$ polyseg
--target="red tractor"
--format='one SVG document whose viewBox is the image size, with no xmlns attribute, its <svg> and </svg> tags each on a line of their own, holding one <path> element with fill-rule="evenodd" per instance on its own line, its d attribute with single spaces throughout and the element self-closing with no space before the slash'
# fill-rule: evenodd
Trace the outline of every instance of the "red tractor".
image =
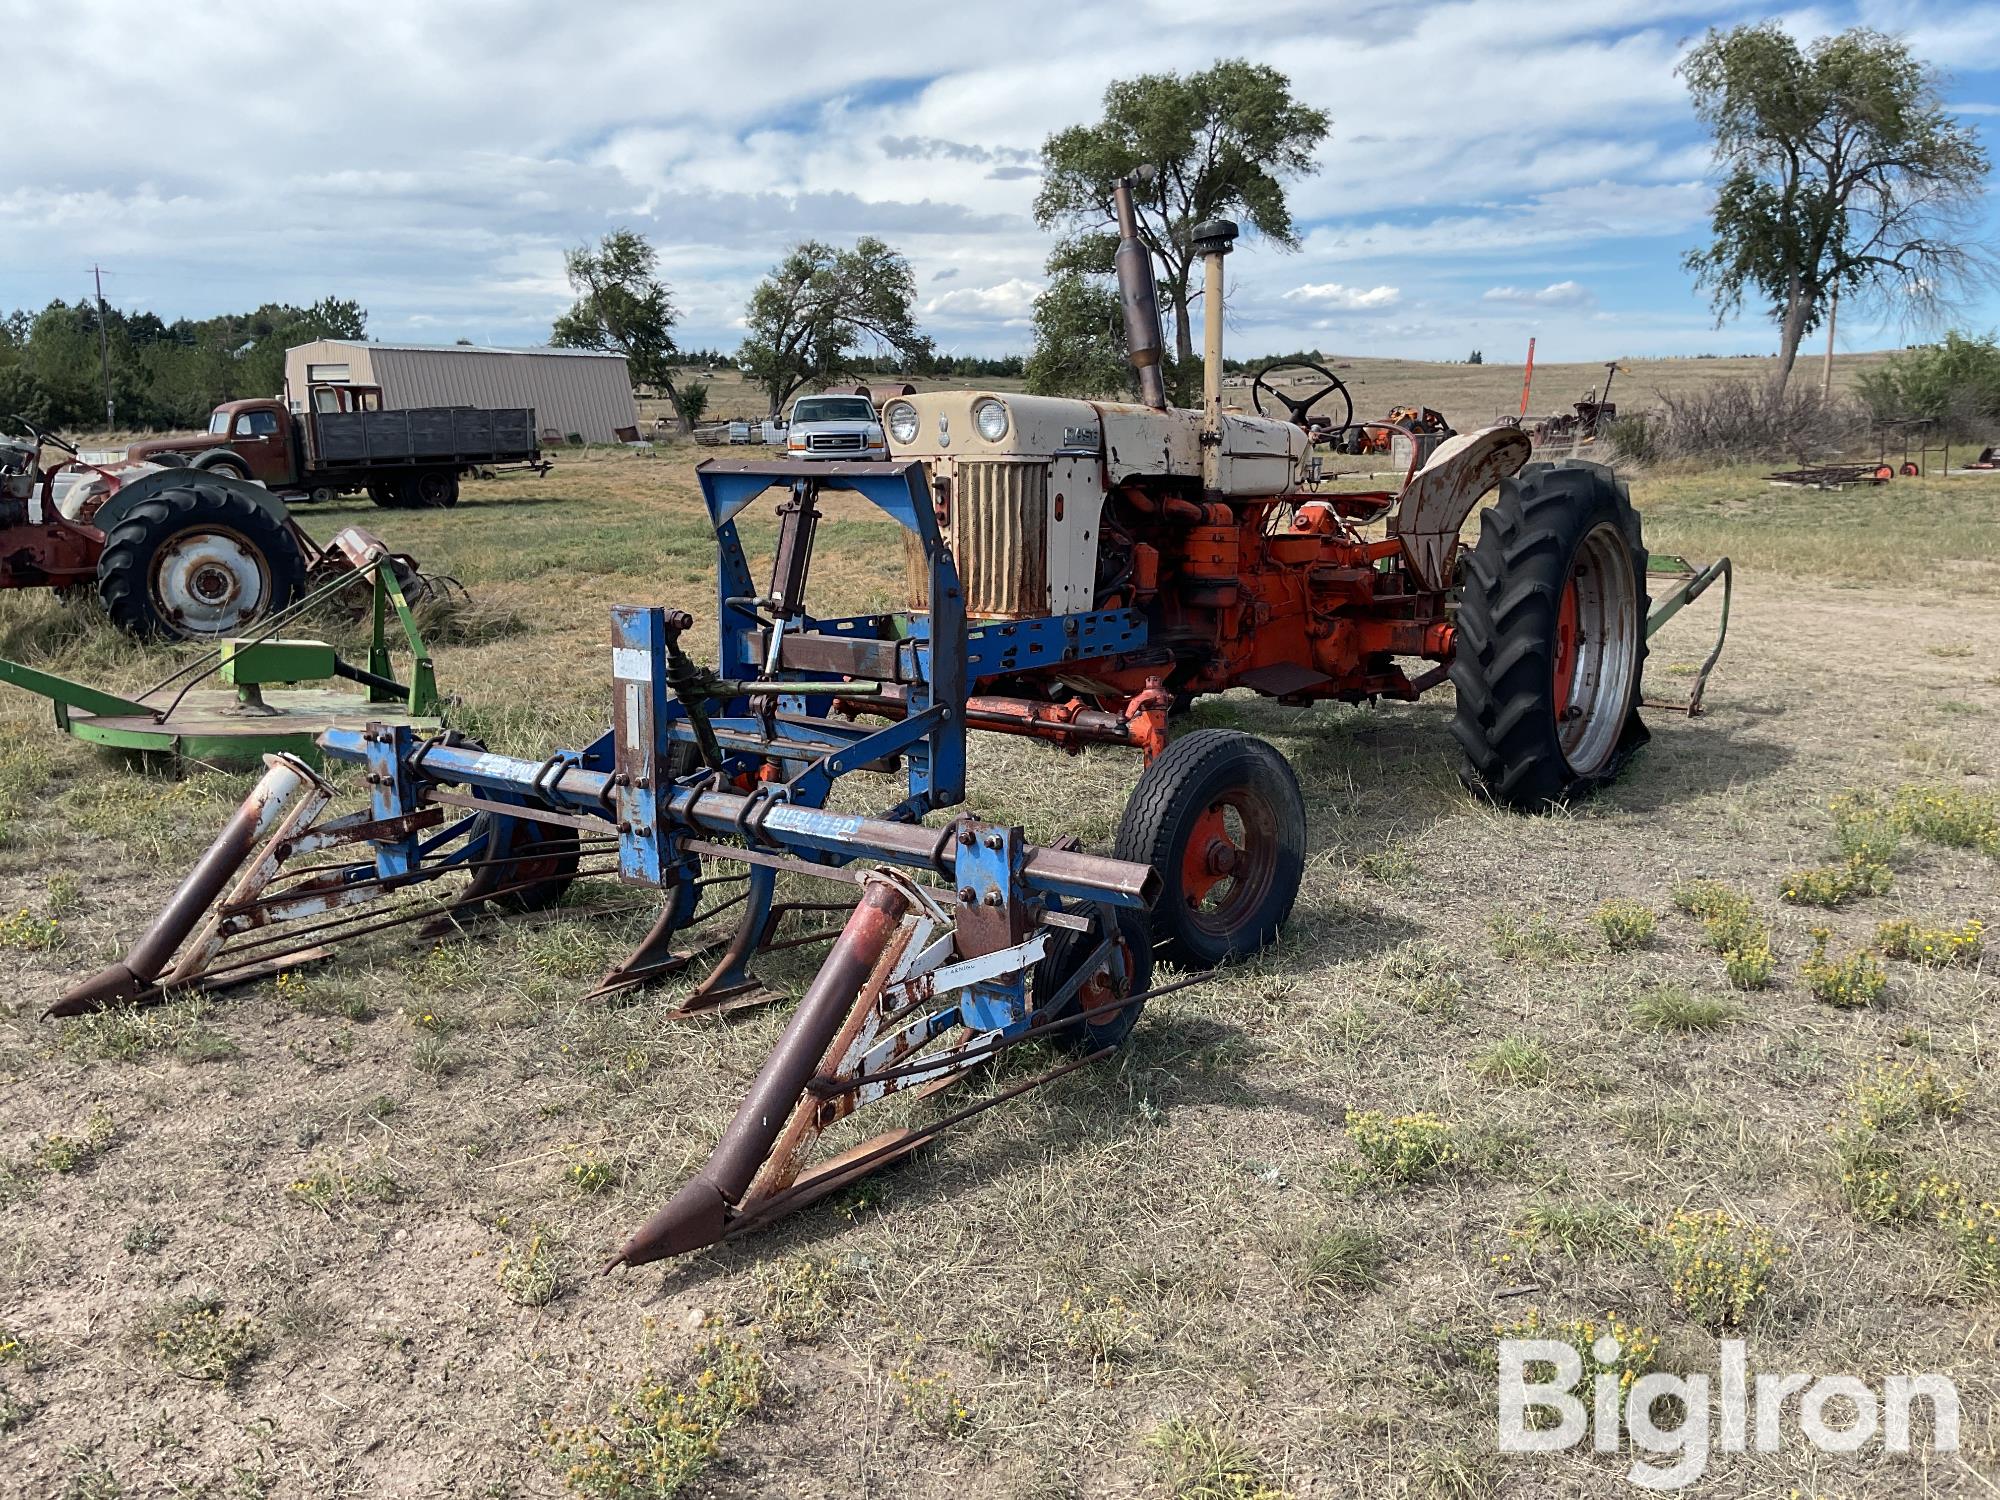
<svg viewBox="0 0 2000 1500">
<path fill-rule="evenodd" d="M 1053 619 L 1075 640 L 1039 663 L 1025 643 L 1017 668 L 972 682 L 967 724 L 1074 744 L 1092 741 L 1139 744 L 1149 761 L 1122 819 L 1116 855 L 1156 865 L 1166 880 L 1155 923 L 1171 954 L 1204 966 L 1242 955 L 1270 941 L 1292 908 L 1306 847 L 1304 806 L 1292 767 L 1262 739 L 1212 728 L 1169 739 L 1168 712 L 1198 695 L 1246 687 L 1288 704 L 1414 698 L 1450 680 L 1457 694 L 1453 728 L 1470 782 L 1511 807 L 1542 809 L 1603 784 L 1647 737 L 1638 712 L 1650 631 L 1727 569 L 1685 570 L 1679 591 L 1649 616 L 1647 549 L 1625 485 L 1602 465 L 1528 464 L 1529 438 L 1515 426 L 1497 426 L 1420 446 L 1408 426 L 1409 472 L 1398 491 L 1323 492 L 1312 450 L 1355 430 L 1345 389 L 1333 375 L 1303 397 L 1261 379 L 1291 420 L 1244 414 L 1222 405 L 1222 264 L 1237 230 L 1225 221 L 1198 226 L 1195 243 L 1205 259 L 1205 406 L 1197 412 L 1167 406 L 1156 301 L 1127 182 L 1117 189 L 1120 285 L 1142 405 L 971 391 L 895 397 L 882 409 L 894 458 L 923 460 L 973 620 L 1020 622 L 1024 640 Z M 842 704 L 849 712 L 900 713 L 895 688 Z M 1460 547 L 1460 530 L 1479 502 L 1497 490 L 1474 547 Z"/>
<path fill-rule="evenodd" d="M 359 528 L 349 528 L 324 550 L 294 522 L 281 501 L 264 488 L 230 474 L 133 461 L 99 464 L 85 462 L 72 444 L 17 417 L 10 419 L 26 440 L 0 433 L 0 588 L 93 589 L 113 624 L 140 638 L 213 638 L 237 635 L 255 622 L 293 605 L 307 588 L 347 570 L 382 545 Z M 420 597 L 424 583 L 410 559 L 397 555 L 393 562 L 410 598 Z M 69 461 L 44 468 L 40 452 L 47 446 L 61 451 Z"/>
</svg>

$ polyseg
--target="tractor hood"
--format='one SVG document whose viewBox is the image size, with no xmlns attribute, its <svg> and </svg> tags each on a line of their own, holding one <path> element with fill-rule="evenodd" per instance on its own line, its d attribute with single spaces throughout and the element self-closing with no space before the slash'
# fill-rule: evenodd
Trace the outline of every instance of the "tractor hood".
<svg viewBox="0 0 2000 1500">
<path fill-rule="evenodd" d="M 927 393 L 894 398 L 882 408 L 893 458 L 925 460 L 942 472 L 965 459 L 1030 460 L 1087 456 L 1102 459 L 1111 485 L 1152 478 L 1201 479 L 1203 414 L 1192 410 L 976 390 Z M 1297 481 L 1309 446 L 1306 432 L 1292 424 L 1230 412 L 1221 417 L 1221 495 L 1268 496 L 1291 488 Z"/>
</svg>

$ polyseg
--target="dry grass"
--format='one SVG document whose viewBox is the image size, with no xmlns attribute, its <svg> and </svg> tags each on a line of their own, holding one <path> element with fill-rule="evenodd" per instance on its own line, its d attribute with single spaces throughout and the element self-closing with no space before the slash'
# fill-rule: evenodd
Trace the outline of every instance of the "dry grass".
<svg viewBox="0 0 2000 1500">
<path fill-rule="evenodd" d="M 1639 1229 L 1722 1208 L 1792 1250 L 1742 1317 L 1759 1369 L 1949 1370 L 1965 1397 L 1964 1466 L 1993 1472 L 1991 1296 L 1972 1231 L 1866 1219 L 1848 1205 L 1826 1144 L 1861 1072 L 1882 1057 L 1923 1064 L 1964 1094 L 1958 1112 L 1916 1116 L 1891 1143 L 1910 1179 L 1964 1184 L 1968 1220 L 2000 1185 L 1990 961 L 1893 964 L 1885 1002 L 1851 1010 L 1817 1002 L 1800 970 L 1824 924 L 1836 959 L 1869 950 L 1887 921 L 1952 932 L 1995 913 L 1980 801 L 1996 787 L 2000 551 L 1973 511 L 1974 484 L 1807 496 L 1728 473 L 1638 481 L 1655 547 L 1740 557 L 1733 639 L 1700 721 L 1650 714 L 1655 741 L 1605 796 L 1560 815 L 1523 820 L 1476 804 L 1456 784 L 1443 698 L 1408 708 L 1285 710 L 1245 695 L 1199 706 L 1193 720 L 1265 733 L 1292 759 L 1308 792 L 1310 857 L 1297 913 L 1279 948 L 1217 982 L 1157 1001 L 1121 1056 L 980 1118 L 905 1166 L 762 1235 L 662 1269 L 598 1279 L 607 1250 L 700 1162 L 784 1020 L 781 1007 L 702 1027 L 665 1023 L 673 989 L 612 1009 L 574 999 L 648 918 L 581 905 L 561 922 L 431 952 L 368 946 L 298 985 L 77 1027 L 37 1019 L 68 977 L 119 951 L 242 793 L 241 777 L 162 779 L 104 763 L 50 731 L 40 702 L 0 697 L 0 911 L 60 922 L 62 945 L 0 948 L 7 1008 L 0 1022 L 0 1328 L 38 1354 L 0 1367 L 0 1458 L 16 1491 L 381 1496 L 560 1496 L 576 1452 L 552 1455 L 541 1424 L 638 1443 L 613 1414 L 688 1391 L 720 1327 L 764 1361 L 755 1412 L 707 1423 L 658 1461 L 701 1493 L 1136 1494 L 1598 1495 L 1622 1484 L 1620 1461 L 1493 1455 L 1489 1330 L 1541 1307 L 1552 1328 L 1616 1311 L 1659 1337 L 1662 1368 L 1713 1369 L 1713 1339 Z M 608 695 L 607 606 L 657 600 L 712 618 L 714 592 L 685 456 L 580 455 L 549 478 L 472 486 L 457 513 L 309 516 L 371 524 L 531 628 L 439 651 L 459 719 L 501 748 L 535 754 L 594 734 Z M 1128 757 L 985 739 L 973 749 L 974 806 L 1105 848 L 1137 767 Z M 1939 789 L 1909 804 L 1893 890 L 1820 911 L 1778 901 L 1783 873 L 1829 859 L 1837 793 Z M 1711 1493 L 1978 1493 L 1962 1467 L 1820 1457 L 1797 1448 L 1716 1459 Z M 167 670 L 48 597 L 0 600 L 1 649 L 126 688 Z M 1752 895 L 1775 961 L 1769 988 L 1734 994 L 1699 922 L 1671 909 L 1673 887 L 1702 877 Z M 885 524 L 841 510 L 823 527 L 815 600 L 829 611 L 894 597 L 901 553 Z M 134 1356 L 153 1309 L 218 1303 L 233 1384 Z M 1434 1172 L 1365 1173 L 1343 1128 L 1350 1114 L 1443 1121 L 1453 1155 Z M 62 1172 L 35 1165 L 38 1142 L 87 1139 L 93 1114 L 117 1123 L 104 1148 Z M 1596 921 L 1607 901 L 1661 914 L 1651 938 L 1614 947 Z M 1707 645 L 1693 621 L 1655 642 L 1660 690 Z M 1495 951 L 1494 914 L 1511 917 L 1510 958 Z M 804 959 L 768 970 L 796 990 Z"/>
</svg>

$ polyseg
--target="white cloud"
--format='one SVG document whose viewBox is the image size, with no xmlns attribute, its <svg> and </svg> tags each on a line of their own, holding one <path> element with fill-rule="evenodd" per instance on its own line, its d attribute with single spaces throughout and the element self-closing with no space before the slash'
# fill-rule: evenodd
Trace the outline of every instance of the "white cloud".
<svg viewBox="0 0 2000 1500">
<path fill-rule="evenodd" d="M 1483 301 L 1537 307 L 1584 307 L 1592 305 L 1595 299 L 1591 292 L 1575 280 L 1563 280 L 1536 290 L 1510 286 L 1493 287 L 1483 294 Z"/>
<path fill-rule="evenodd" d="M 1382 309 L 1397 305 L 1400 300 L 1400 290 L 1395 286 L 1379 285 L 1369 288 L 1352 287 L 1333 282 L 1301 285 L 1283 293 L 1284 300 L 1298 302 L 1311 307 L 1339 310 L 1359 310 Z"/>
<path fill-rule="evenodd" d="M 78 109 L 74 68 L 27 69 L 9 81 L 9 176 L 0 189 L 0 309 L 77 297 L 98 262 L 113 300 L 172 318 L 331 294 L 360 298 L 374 333 L 533 343 L 568 301 L 562 251 L 625 224 L 656 245 L 690 344 L 733 344 L 750 289 L 796 240 L 879 234 L 912 260 L 931 333 L 979 353 L 1018 350 L 1050 241 L 1031 219 L 1046 134 L 1095 115 L 1109 79 L 1207 66 L 1220 53 L 1275 65 L 1335 121 L 1314 173 L 1290 190 L 1303 244 L 1294 256 L 1247 236 L 1230 262 L 1238 346 L 1297 347 L 1316 324 L 1388 352 L 1452 355 L 1479 318 L 1552 332 L 1561 319 L 1592 352 L 1647 309 L 1706 326 L 1676 262 L 1708 215 L 1707 154 L 1672 65 L 1705 26 L 1741 13 L 1725 0 L 1626 0 L 1611 9 L 1540 0 L 1272 0 L 1247 12 L 1229 0 L 1015 0 L 1008 31 L 1034 45 L 996 47 L 985 8 L 878 0 L 865 27 L 825 27 L 821 7 L 775 0 L 750 29 L 732 11 L 603 0 L 580 22 L 548 0 L 360 0 L 288 14 L 284 27 L 248 27 L 235 0 L 183 0 L 166 27 L 146 0 L 66 0 L 65 55 L 90 58 L 90 107 Z M 1827 31 L 1861 20 L 1910 37 L 1939 63 L 1995 55 L 2000 8 L 1993 0 L 1821 0 L 1787 22 Z M 226 88 L 160 105 L 160 79 L 208 77 L 221 56 L 231 78 L 284 78 L 284 89 Z M 1582 277 L 1606 304 L 1486 299 L 1481 287 L 1534 299 Z M 1960 80 L 1969 121 L 2000 110 L 1990 71 Z M 32 0 L 0 0 L 0 20 L 22 35 L 44 19 Z M 772 37 L 811 35 L 773 71 Z M 525 58 L 552 84 L 518 87 Z"/>
<path fill-rule="evenodd" d="M 925 315 L 967 322 L 990 321 L 1012 326 L 1025 325 L 1030 319 L 1034 301 L 1042 289 L 1039 284 L 1020 278 L 1012 278 L 994 286 L 984 287 L 961 287 L 932 298 L 922 306 Z"/>
</svg>

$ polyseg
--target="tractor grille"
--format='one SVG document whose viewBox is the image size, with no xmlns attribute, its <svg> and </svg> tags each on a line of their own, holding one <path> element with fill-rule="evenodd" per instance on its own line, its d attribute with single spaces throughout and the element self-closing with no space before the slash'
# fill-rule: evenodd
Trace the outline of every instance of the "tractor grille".
<svg viewBox="0 0 2000 1500">
<path fill-rule="evenodd" d="M 1040 617 L 1048 611 L 1048 465 L 1043 462 L 964 460 L 955 465 L 947 537 L 960 573 L 968 617 L 989 619 Z M 913 535 L 906 537 L 907 578 L 913 608 L 927 608 L 926 581 L 920 550 Z"/>
<path fill-rule="evenodd" d="M 808 452 L 857 452 L 865 449 L 864 435 L 859 433 L 845 433 L 825 434 L 807 435 Z"/>
</svg>

